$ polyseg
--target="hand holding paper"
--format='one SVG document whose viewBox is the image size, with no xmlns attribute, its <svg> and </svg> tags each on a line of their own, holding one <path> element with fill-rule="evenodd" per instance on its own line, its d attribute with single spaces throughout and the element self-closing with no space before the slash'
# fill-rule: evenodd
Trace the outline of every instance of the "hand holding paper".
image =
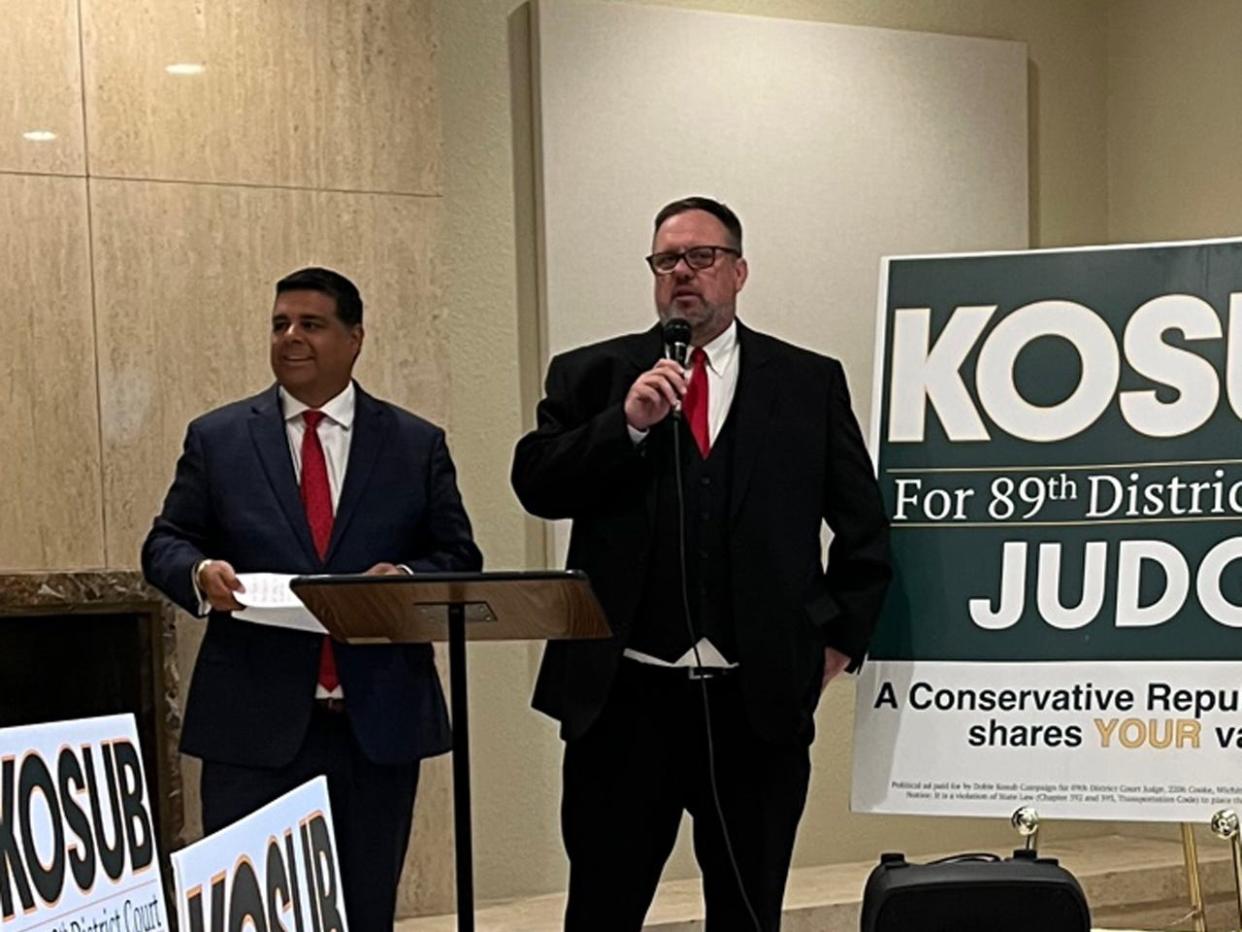
<svg viewBox="0 0 1242 932">
<path fill-rule="evenodd" d="M 245 573 L 237 575 L 245 589 L 234 593 L 234 597 L 245 607 L 241 610 L 233 611 L 233 617 L 251 622 L 323 634 L 328 633 L 292 591 L 289 584 L 294 577 L 290 574 L 260 573 Z"/>
<path fill-rule="evenodd" d="M 240 606 L 234 595 L 243 585 L 238 578 L 231 564 L 223 560 L 210 559 L 202 562 L 199 566 L 196 581 L 203 597 L 212 608 L 218 611 L 236 611 Z"/>
</svg>

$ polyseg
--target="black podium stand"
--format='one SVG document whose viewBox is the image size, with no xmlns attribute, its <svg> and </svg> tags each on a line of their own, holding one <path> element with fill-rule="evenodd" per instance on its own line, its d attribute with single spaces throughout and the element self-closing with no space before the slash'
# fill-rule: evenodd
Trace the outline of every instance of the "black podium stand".
<svg viewBox="0 0 1242 932">
<path fill-rule="evenodd" d="M 453 731 L 453 788 L 458 930 L 474 932 L 474 908 L 466 654 L 466 640 L 590 639 L 608 637 L 611 633 L 585 574 L 577 571 L 536 572 L 448 573 L 385 576 L 363 575 L 297 577 L 291 584 L 293 591 L 336 640 L 351 644 L 384 644 L 448 641 L 450 665 L 450 703 Z"/>
</svg>

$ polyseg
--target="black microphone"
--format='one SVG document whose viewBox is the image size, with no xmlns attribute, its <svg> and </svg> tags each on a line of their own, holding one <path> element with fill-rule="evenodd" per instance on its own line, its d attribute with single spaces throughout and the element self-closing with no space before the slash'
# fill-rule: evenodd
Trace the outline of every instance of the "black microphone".
<svg viewBox="0 0 1242 932">
<path fill-rule="evenodd" d="M 686 367 L 691 337 L 691 325 L 683 318 L 671 318 L 663 324 L 662 333 L 665 349 L 666 357 L 675 361 L 684 371 Z M 673 408 L 672 413 L 674 418 L 681 418 L 681 405 L 679 401 Z"/>
<path fill-rule="evenodd" d="M 662 332 L 666 350 L 666 356 L 676 361 L 683 369 L 686 367 L 691 339 L 691 325 L 683 318 L 671 318 L 664 323 Z"/>
</svg>

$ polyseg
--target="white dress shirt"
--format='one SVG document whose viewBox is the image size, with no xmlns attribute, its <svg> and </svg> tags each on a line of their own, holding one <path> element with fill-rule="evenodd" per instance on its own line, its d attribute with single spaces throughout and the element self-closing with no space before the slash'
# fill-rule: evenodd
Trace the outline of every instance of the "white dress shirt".
<svg viewBox="0 0 1242 932">
<path fill-rule="evenodd" d="M 702 348 L 707 356 L 705 370 L 708 381 L 708 417 L 709 441 L 714 444 L 727 418 L 736 390 L 740 365 L 740 348 L 737 337 L 737 325 L 735 320 L 726 330 Z M 695 667 L 731 668 L 738 665 L 726 660 L 717 647 L 705 637 L 673 663 L 627 648 L 622 655 L 637 661 L 663 667 Z M 629 427 L 631 439 L 637 444 L 647 436 L 647 431 L 637 431 Z M 690 372 L 693 381 L 693 368 Z"/>
<path fill-rule="evenodd" d="M 318 433 L 325 456 L 333 510 L 333 515 L 337 512 L 349 454 L 356 406 L 356 393 L 352 380 L 345 389 L 318 409 L 325 415 L 318 428 Z M 301 415 L 309 408 L 281 387 L 279 393 L 295 475 L 300 488 L 301 480 L 301 449 L 306 425 Z"/>
</svg>

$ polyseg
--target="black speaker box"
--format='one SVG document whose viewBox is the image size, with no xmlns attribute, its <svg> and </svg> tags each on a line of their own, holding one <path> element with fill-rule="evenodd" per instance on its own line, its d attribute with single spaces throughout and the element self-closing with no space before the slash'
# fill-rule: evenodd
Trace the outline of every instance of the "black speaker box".
<svg viewBox="0 0 1242 932">
<path fill-rule="evenodd" d="M 902 854 L 885 854 L 869 876 L 864 893 L 861 917 L 861 932 L 1090 932 L 1091 924 L 1085 896 L 1076 879 L 1053 858 L 1038 857 L 1034 851 L 1017 850 L 1010 860 L 987 854 L 963 855 L 925 864 L 909 863 Z"/>
</svg>

